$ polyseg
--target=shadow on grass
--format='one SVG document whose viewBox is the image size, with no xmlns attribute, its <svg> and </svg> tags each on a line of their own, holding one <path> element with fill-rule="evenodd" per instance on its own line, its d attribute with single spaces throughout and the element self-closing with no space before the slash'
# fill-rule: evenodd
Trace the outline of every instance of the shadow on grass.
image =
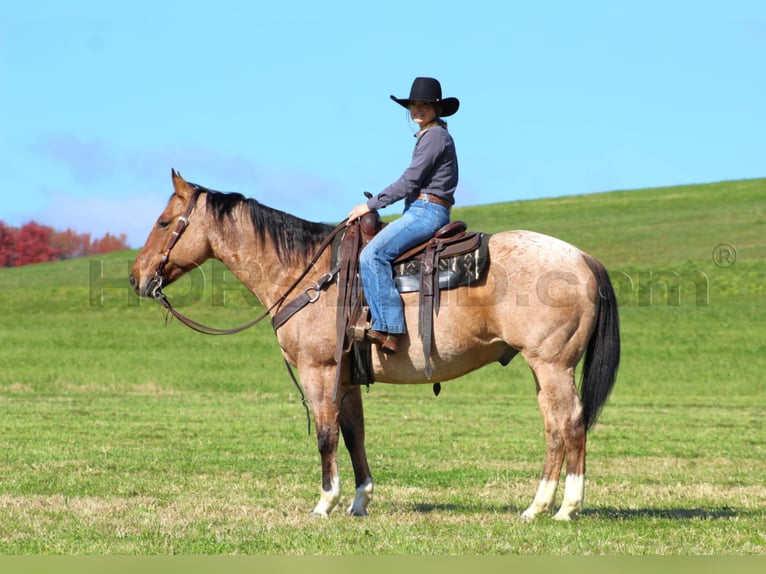
<svg viewBox="0 0 766 574">
<path fill-rule="evenodd" d="M 478 504 L 430 503 L 418 503 L 410 506 L 413 512 L 426 514 L 437 512 L 465 514 L 491 513 L 496 514 L 520 514 L 524 509 L 507 505 Z"/>
<path fill-rule="evenodd" d="M 612 520 L 652 519 L 687 520 L 726 520 L 738 517 L 744 518 L 763 514 L 763 511 L 735 509 L 727 507 L 717 508 L 656 508 L 624 509 L 609 507 L 601 508 L 587 508 L 580 513 L 580 517 L 597 518 Z M 520 515 L 524 508 L 505 505 L 449 504 L 436 504 L 421 503 L 412 505 L 412 511 L 425 514 L 439 512 L 465 514 L 488 513 L 516 515 Z"/>
<path fill-rule="evenodd" d="M 622 509 L 610 507 L 602 508 L 585 509 L 581 514 L 585 516 L 618 520 L 628 520 L 638 518 L 647 518 L 681 520 L 713 520 L 728 519 L 756 514 L 752 511 L 744 511 L 727 507 L 719 508 L 654 508 Z"/>
</svg>

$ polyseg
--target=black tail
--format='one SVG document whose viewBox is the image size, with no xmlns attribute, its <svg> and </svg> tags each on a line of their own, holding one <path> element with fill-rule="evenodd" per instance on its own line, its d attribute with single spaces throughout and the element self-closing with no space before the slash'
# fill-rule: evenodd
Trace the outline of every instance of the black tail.
<svg viewBox="0 0 766 574">
<path fill-rule="evenodd" d="M 587 431 L 593 426 L 615 383 L 620 357 L 620 344 L 619 321 L 616 296 L 608 274 L 603 265 L 594 259 L 585 257 L 596 279 L 597 289 L 598 316 L 596 326 L 587 346 L 581 380 L 580 390 L 583 407 L 583 420 Z"/>
</svg>

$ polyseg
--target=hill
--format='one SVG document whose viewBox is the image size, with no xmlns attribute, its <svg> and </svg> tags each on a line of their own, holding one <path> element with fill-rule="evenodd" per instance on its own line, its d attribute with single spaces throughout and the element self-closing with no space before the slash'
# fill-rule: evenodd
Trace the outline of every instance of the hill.
<svg viewBox="0 0 766 574">
<path fill-rule="evenodd" d="M 766 241 L 766 179 L 630 191 L 618 191 L 582 196 L 456 208 L 452 218 L 466 220 L 470 228 L 493 232 L 505 229 L 529 229 L 559 237 L 574 244 L 602 260 L 609 270 L 619 297 L 627 361 L 638 348 L 647 350 L 640 355 L 656 364 L 678 345 L 694 340 L 707 350 L 700 360 L 713 361 L 720 349 L 751 349 L 762 356 L 764 337 L 756 337 L 753 330 L 761 328 L 752 320 L 764 313 Z M 137 339 L 158 336 L 158 305 L 134 297 L 126 280 L 135 250 L 100 256 L 0 270 L 1 308 L 7 324 L 16 326 L 3 332 L 6 345 L 11 334 L 35 329 L 34 317 L 49 325 L 31 336 L 34 340 L 55 333 L 54 324 L 61 319 L 72 335 L 80 331 L 111 334 L 113 348 L 131 349 Z M 189 313 L 217 324 L 238 324 L 251 315 L 257 302 L 219 265 L 207 263 L 208 277 L 222 281 L 215 296 L 209 288 L 198 300 L 187 301 Z M 18 366 L 5 355 L 1 363 L 0 382 L 18 382 Z M 677 339 L 671 347 L 656 322 L 674 321 Z M 190 287 L 182 280 L 169 293 L 183 294 Z M 740 363 L 745 370 L 761 362 L 753 356 Z M 266 344 L 275 349 L 272 333 L 262 328 Z M 208 345 L 191 333 L 192 345 Z M 623 366 L 623 378 L 630 375 L 630 367 Z M 679 331 L 688 320 L 689 333 Z M 727 377 L 722 373 L 713 376 L 716 381 Z M 721 365 L 732 362 L 720 356 Z"/>
<path fill-rule="evenodd" d="M 452 216 L 480 230 L 529 229 L 564 238 L 605 262 L 619 297 L 623 355 L 616 387 L 589 442 L 590 491 L 581 524 L 572 529 L 542 522 L 530 529 L 510 521 L 536 489 L 543 446 L 532 378 L 521 357 L 505 368 L 493 364 L 446 385 L 436 400 L 427 386 L 373 385 L 365 402 L 371 459 L 382 492 L 369 523 L 331 521 L 325 529 L 298 517 L 314 505 L 318 472 L 315 442 L 307 438 L 304 415 L 283 366 L 273 331 L 266 323 L 233 337 L 205 337 L 174 321 L 166 326 L 160 305 L 134 297 L 126 281 L 136 250 L 0 270 L 0 446 L 1 545 L 7 553 L 330 553 L 419 553 L 423 548 L 442 553 L 763 553 L 763 466 L 766 455 L 764 375 L 766 366 L 766 178 L 458 208 Z M 262 310 L 220 264 L 205 264 L 206 290 L 193 298 L 185 280 L 167 290 L 172 300 L 194 319 L 222 328 L 242 324 Z M 341 470 L 348 493 L 352 484 L 346 459 Z"/>
<path fill-rule="evenodd" d="M 713 249 L 722 242 L 736 246 L 741 260 L 753 262 L 765 258 L 764 241 L 766 226 L 766 179 L 730 182 L 614 192 L 456 209 L 454 216 L 470 221 L 472 226 L 492 231 L 511 228 L 526 228 L 555 236 L 572 243 L 599 258 L 609 267 L 631 265 L 675 265 L 682 262 L 709 263 Z"/>
<path fill-rule="evenodd" d="M 686 340 L 708 337 L 725 329 L 736 339 L 752 333 L 754 317 L 763 313 L 766 288 L 763 269 L 766 262 L 766 179 L 627 191 L 459 208 L 454 209 L 453 218 L 467 221 L 470 228 L 493 232 L 508 229 L 529 229 L 549 234 L 573 243 L 603 261 L 610 272 L 619 297 L 628 361 L 631 355 L 631 336 L 648 337 L 637 347 L 655 346 L 659 335 L 640 334 L 655 319 L 666 320 L 665 315 L 694 320 L 693 332 L 682 337 Z M 83 313 L 72 329 L 92 329 L 115 334 L 115 348 L 130 348 L 130 342 L 118 340 L 127 328 L 131 335 L 156 336 L 158 306 L 150 301 L 141 301 L 130 292 L 126 278 L 136 251 L 124 251 L 106 255 L 0 270 L 0 307 L 7 322 L 18 325 L 14 332 L 42 313 L 50 325 L 57 318 Z M 244 289 L 219 265 L 207 263 L 207 276 L 224 281 L 225 301 L 207 289 L 201 298 L 189 302 L 197 316 L 219 324 L 238 324 L 252 313 L 256 300 L 243 294 Z M 717 354 L 717 348 L 748 347 L 763 351 L 764 336 L 740 341 L 711 340 L 707 361 Z M 17 367 L 5 357 L 0 380 L 16 379 Z M 176 299 L 189 288 L 182 280 L 175 288 Z M 661 356 L 671 349 L 653 349 Z M 715 324 L 704 326 L 711 318 Z"/>
</svg>

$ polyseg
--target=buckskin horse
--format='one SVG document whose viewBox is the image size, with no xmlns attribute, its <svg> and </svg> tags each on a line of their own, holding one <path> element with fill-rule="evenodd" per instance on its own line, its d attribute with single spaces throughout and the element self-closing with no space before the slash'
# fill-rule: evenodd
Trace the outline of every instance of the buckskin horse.
<svg viewBox="0 0 766 574">
<path fill-rule="evenodd" d="M 504 365 L 520 352 L 533 372 L 545 432 L 546 452 L 541 480 L 531 505 L 520 516 L 527 521 L 553 509 L 563 462 L 567 460 L 563 499 L 554 519 L 569 520 L 582 510 L 585 490 L 586 438 L 614 385 L 619 362 L 620 342 L 617 302 L 607 271 L 599 261 L 566 242 L 531 231 L 507 231 L 489 235 L 489 268 L 475 285 L 455 289 L 434 320 L 431 356 L 433 379 L 426 379 L 424 351 L 405 336 L 394 356 L 372 351 L 372 375 L 375 381 L 396 384 L 415 384 L 454 379 L 497 360 Z M 222 261 L 271 313 L 283 305 L 286 290 L 309 294 L 309 302 L 338 292 L 337 281 L 327 283 L 331 250 L 319 253 L 334 226 L 307 221 L 234 193 L 217 192 L 188 182 L 172 169 L 174 191 L 131 269 L 130 281 L 139 296 L 163 298 L 162 288 L 211 257 Z M 356 487 L 348 515 L 365 516 L 375 488 L 366 455 L 361 387 L 352 383 L 346 371 L 336 385 L 336 305 L 309 303 L 276 331 L 285 361 L 296 369 L 314 418 L 322 471 L 320 498 L 312 513 L 327 517 L 340 502 L 341 488 L 337 464 L 337 451 L 341 432 L 352 461 Z M 418 293 L 403 293 L 406 321 L 410 331 L 418 322 Z M 582 375 L 578 393 L 574 371 L 583 356 Z"/>
</svg>

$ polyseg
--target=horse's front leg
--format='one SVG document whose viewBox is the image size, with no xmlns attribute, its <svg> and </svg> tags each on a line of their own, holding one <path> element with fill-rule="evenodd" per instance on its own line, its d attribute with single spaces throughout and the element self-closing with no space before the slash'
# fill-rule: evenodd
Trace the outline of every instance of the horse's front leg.
<svg viewBox="0 0 766 574">
<path fill-rule="evenodd" d="M 340 425 L 346 447 L 350 456 L 355 476 L 356 489 L 354 499 L 347 511 L 348 516 L 367 516 L 367 507 L 373 496 L 374 485 L 366 455 L 363 407 L 360 387 L 352 385 L 343 385 L 339 393 L 340 407 Z"/>
<path fill-rule="evenodd" d="M 340 411 L 339 404 L 332 400 L 332 396 L 335 374 L 333 369 L 300 369 L 300 376 L 312 408 L 316 429 L 318 450 L 320 455 L 322 476 L 320 500 L 315 507 L 312 514 L 317 516 L 326 517 L 336 508 L 340 500 L 341 489 L 337 463 L 337 453 L 339 434 L 339 419 Z"/>
</svg>

